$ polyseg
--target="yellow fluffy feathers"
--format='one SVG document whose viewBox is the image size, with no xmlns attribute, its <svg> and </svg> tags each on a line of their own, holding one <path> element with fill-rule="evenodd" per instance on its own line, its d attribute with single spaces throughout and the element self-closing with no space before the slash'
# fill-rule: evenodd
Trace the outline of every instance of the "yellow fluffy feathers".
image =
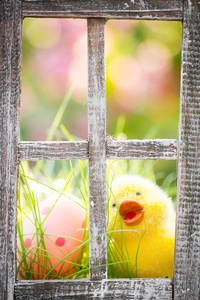
<svg viewBox="0 0 200 300">
<path fill-rule="evenodd" d="M 121 247 L 121 250 L 124 255 L 123 260 L 126 259 L 131 262 L 131 267 L 135 269 L 138 277 L 173 277 L 174 248 L 175 232 L 175 213 L 173 208 L 173 204 L 171 200 L 164 191 L 151 181 L 138 175 L 124 175 L 118 177 L 114 182 L 112 188 L 112 195 L 109 204 L 109 218 L 108 231 L 117 231 L 112 234 L 113 247 L 113 251 L 117 251 L 117 248 Z M 127 277 L 128 274 L 121 273 L 121 277 Z M 121 229 L 124 230 L 122 235 Z"/>
</svg>

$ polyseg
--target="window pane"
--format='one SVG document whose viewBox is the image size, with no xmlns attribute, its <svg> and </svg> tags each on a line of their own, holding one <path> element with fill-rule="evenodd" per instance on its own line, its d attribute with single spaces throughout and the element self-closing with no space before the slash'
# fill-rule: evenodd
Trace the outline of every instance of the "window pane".
<svg viewBox="0 0 200 300">
<path fill-rule="evenodd" d="M 106 41 L 107 57 L 106 61 L 107 71 L 107 129 L 108 133 L 122 139 L 165 138 L 177 138 L 178 122 L 180 82 L 181 42 L 181 22 L 147 21 L 112 20 L 107 22 L 106 29 Z"/>
<path fill-rule="evenodd" d="M 17 242 L 17 277 L 22 280 L 43 279 L 71 279 L 84 278 L 88 276 L 89 257 L 88 252 L 88 217 L 87 162 L 72 161 L 72 163 L 64 161 L 43 161 L 39 163 L 22 162 L 19 169 L 18 219 L 17 224 L 17 231 L 18 235 Z"/>
<path fill-rule="evenodd" d="M 83 139 L 87 138 L 87 31 L 86 20 L 70 19 L 31 19 L 29 18 L 24 20 L 23 25 L 22 60 L 22 88 L 21 127 L 21 140 L 53 140 L 70 139 L 67 133 L 68 130 L 75 140 L 79 138 Z"/>
<path fill-rule="evenodd" d="M 109 161 L 107 172 L 108 194 L 108 278 L 138 278 L 173 277 L 174 244 L 175 238 L 175 213 L 176 191 L 176 162 L 159 160 L 155 161 L 148 160 L 144 161 L 140 160 L 124 160 L 120 161 Z"/>
</svg>

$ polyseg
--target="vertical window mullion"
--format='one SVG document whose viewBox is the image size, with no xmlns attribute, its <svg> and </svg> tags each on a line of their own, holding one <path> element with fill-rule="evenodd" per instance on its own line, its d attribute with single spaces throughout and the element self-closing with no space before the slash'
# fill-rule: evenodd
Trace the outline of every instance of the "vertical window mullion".
<svg viewBox="0 0 200 300">
<path fill-rule="evenodd" d="M 185 299 L 199 299 L 200 291 L 200 281 L 199 277 L 200 267 L 200 253 L 199 242 L 200 220 L 200 157 L 199 153 L 200 145 L 200 90 L 199 86 L 200 80 L 200 24 L 200 7 L 196 0 L 184 0 L 183 35 L 181 81 L 181 104 L 179 134 L 179 157 L 178 180 L 177 203 L 176 248 L 175 253 L 174 276 L 174 300 Z"/>
<path fill-rule="evenodd" d="M 21 4 L 21 0 L 1 0 L 0 3 L 0 299 L 14 299 L 14 288 L 16 273 L 16 222 L 17 200 L 17 187 L 18 165 L 18 145 L 19 127 L 18 121 L 20 86 L 21 56 L 21 36 L 22 27 Z"/>
<path fill-rule="evenodd" d="M 105 59 L 104 55 L 105 47 L 105 39 L 104 34 L 105 20 L 101 19 L 88 19 L 88 120 L 89 156 L 89 236 L 91 240 L 89 248 L 90 262 L 90 279 L 95 280 L 105 279 L 107 276 L 107 270 L 106 266 L 107 260 L 107 237 L 104 233 L 107 231 L 106 212 L 107 201 L 106 180 L 106 149 L 105 145 L 106 131 L 106 102 L 105 79 Z M 102 267 L 94 268 L 92 267 L 103 265 Z"/>
</svg>

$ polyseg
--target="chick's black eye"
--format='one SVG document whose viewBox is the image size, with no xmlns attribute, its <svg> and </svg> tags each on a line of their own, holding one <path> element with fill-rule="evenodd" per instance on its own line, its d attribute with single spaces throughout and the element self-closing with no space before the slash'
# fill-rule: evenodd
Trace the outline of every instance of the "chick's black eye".
<svg viewBox="0 0 200 300">
<path fill-rule="evenodd" d="M 136 192 L 137 197 L 138 196 L 141 196 L 141 193 L 140 192 Z"/>
<path fill-rule="evenodd" d="M 113 205 L 111 206 L 116 207 L 116 203 L 115 202 L 111 204 Z"/>
</svg>

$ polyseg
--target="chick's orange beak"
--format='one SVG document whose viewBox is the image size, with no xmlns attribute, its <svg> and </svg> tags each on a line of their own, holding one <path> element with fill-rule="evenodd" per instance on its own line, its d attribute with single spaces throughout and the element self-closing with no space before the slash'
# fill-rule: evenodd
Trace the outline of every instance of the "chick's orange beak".
<svg viewBox="0 0 200 300">
<path fill-rule="evenodd" d="M 144 207 L 142 204 L 134 200 L 124 200 L 120 205 L 119 209 L 119 213 L 122 217 L 124 222 L 128 225 L 135 225 L 141 222 L 142 219 L 144 215 L 143 211 Z"/>
</svg>

